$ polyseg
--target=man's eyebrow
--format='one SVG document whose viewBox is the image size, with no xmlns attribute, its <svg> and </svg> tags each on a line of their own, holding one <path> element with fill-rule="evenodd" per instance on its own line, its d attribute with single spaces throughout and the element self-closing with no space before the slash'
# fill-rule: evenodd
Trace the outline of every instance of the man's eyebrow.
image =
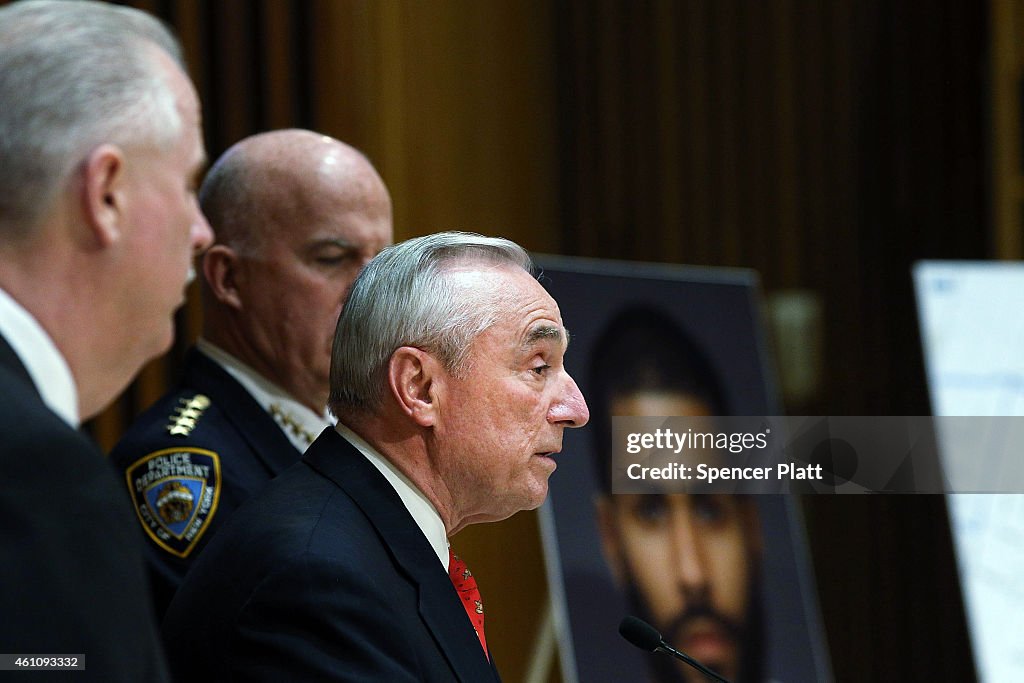
<svg viewBox="0 0 1024 683">
<path fill-rule="evenodd" d="M 315 239 L 310 242 L 308 246 L 313 249 L 328 246 L 334 246 L 346 250 L 354 249 L 357 246 L 350 241 L 339 237 L 329 237 L 327 238 Z"/>
<path fill-rule="evenodd" d="M 568 330 L 554 325 L 539 325 L 529 330 L 524 341 L 524 346 L 529 346 L 539 341 L 546 340 L 555 340 L 560 342 L 564 338 L 566 347 L 568 346 L 570 337 Z"/>
</svg>

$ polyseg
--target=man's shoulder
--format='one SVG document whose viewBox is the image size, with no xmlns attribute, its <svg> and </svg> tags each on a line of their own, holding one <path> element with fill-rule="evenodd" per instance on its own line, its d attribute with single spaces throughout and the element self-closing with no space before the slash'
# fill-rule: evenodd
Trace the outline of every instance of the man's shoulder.
<svg viewBox="0 0 1024 683">
<path fill-rule="evenodd" d="M 102 454 L 97 446 L 80 431 L 69 425 L 47 406 L 28 380 L 23 379 L 8 368 L 0 366 L 0 431 L 3 435 L 0 451 L 24 456 L 39 453 L 48 461 L 66 460 L 72 464 L 80 461 L 83 453 L 88 455 L 90 461 L 103 462 Z M 47 472 L 40 465 L 39 456 L 4 459 L 5 469 L 16 464 L 16 460 L 25 460 L 24 464 L 40 468 L 40 476 L 57 476 L 56 472 Z"/>
<path fill-rule="evenodd" d="M 227 412 L 229 399 L 188 386 L 181 386 L 162 397 L 135 421 L 111 452 L 111 461 L 122 474 L 138 516 L 149 537 L 155 544 L 175 557 L 186 557 L 193 551 L 212 523 L 217 512 L 230 511 L 271 479 L 272 473 L 256 452 L 255 441 L 244 433 L 245 426 Z M 269 415 L 253 412 L 250 422 L 262 419 L 270 423 L 266 429 L 277 429 Z"/>
<path fill-rule="evenodd" d="M 257 444 L 264 443 L 264 450 L 285 446 L 287 442 L 273 418 L 236 382 L 226 376 L 209 385 L 185 382 L 163 396 L 135 419 L 111 452 L 111 460 L 120 471 L 126 472 L 153 458 L 175 451 L 211 454 L 231 460 L 232 476 L 246 478 L 246 473 L 238 468 L 253 469 L 252 474 L 261 484 L 273 475 L 272 465 L 262 462 Z"/>
<path fill-rule="evenodd" d="M 218 533 L 218 537 L 204 553 L 212 552 L 211 558 L 201 558 L 200 564 L 220 565 L 238 563 L 252 569 L 265 562 L 267 569 L 283 567 L 296 558 L 309 554 L 329 563 L 337 561 L 357 567 L 379 561 L 378 552 L 385 552 L 387 547 L 372 518 L 377 509 L 366 510 L 353 496 L 349 488 L 360 485 L 360 468 L 367 475 L 361 463 L 352 456 L 357 469 L 344 470 L 353 474 L 353 480 L 341 484 L 304 461 L 297 462 L 263 487 L 235 511 Z M 368 474 L 371 478 L 378 475 L 375 471 Z"/>
<path fill-rule="evenodd" d="M 230 444 L 246 425 L 236 423 L 240 414 L 250 420 L 272 420 L 238 382 L 212 360 L 195 349 L 191 349 L 186 356 L 183 373 L 177 385 L 158 399 L 146 410 L 134 420 L 112 452 L 112 459 L 121 469 L 143 452 L 163 447 L 171 448 L 180 446 L 199 447 L 213 450 L 226 440 Z"/>
<path fill-rule="evenodd" d="M 164 395 L 134 420 L 115 448 L 115 453 L 124 450 L 124 446 L 139 443 L 151 444 L 191 442 L 208 434 L 211 426 L 219 421 L 217 401 L 206 392 L 184 386 L 179 387 Z"/>
<path fill-rule="evenodd" d="M 354 573 L 383 556 L 384 547 L 365 515 L 344 491 L 304 463 L 297 463 L 258 492 L 235 511 L 200 556 L 190 572 L 186 597 L 195 593 L 231 600 L 228 596 L 238 591 L 247 594 L 270 578 L 303 566 L 351 567 Z"/>
<path fill-rule="evenodd" d="M 222 454 L 235 452 L 249 448 L 236 429 L 224 418 L 215 400 L 208 395 L 189 388 L 180 388 L 164 396 L 135 420 L 112 450 L 110 458 L 117 469 L 131 479 L 143 471 L 151 471 L 164 464 L 193 462 L 211 466 L 211 474 L 219 473 Z M 208 480 L 207 484 L 216 485 L 216 481 Z"/>
<path fill-rule="evenodd" d="M 193 565 L 171 604 L 163 624 L 169 659 L 178 672 L 196 676 L 211 671 L 227 677 L 227 671 L 257 655 L 252 642 L 277 650 L 288 661 L 287 668 L 304 671 L 306 666 L 345 667 L 353 655 L 352 642 L 362 639 L 368 630 L 379 633 L 376 614 L 399 614 L 388 621 L 391 627 L 417 617 L 418 588 L 397 570 L 386 545 L 364 513 L 344 490 L 302 462 L 280 475 L 237 511 Z M 340 634 L 312 656 L 294 635 L 309 633 L 316 639 L 333 630 Z"/>
<path fill-rule="evenodd" d="M 238 467 L 256 468 L 253 473 L 261 483 L 280 470 L 282 463 L 289 464 L 297 458 L 294 448 L 284 449 L 289 443 L 272 416 L 263 409 L 244 387 L 213 361 L 194 349 L 187 355 L 184 373 L 178 386 L 162 396 L 133 422 L 111 453 L 111 459 L 118 468 L 124 471 L 136 465 L 141 459 L 166 449 L 188 450 L 197 449 L 222 455 L 232 460 L 233 476 L 247 476 Z"/>
</svg>

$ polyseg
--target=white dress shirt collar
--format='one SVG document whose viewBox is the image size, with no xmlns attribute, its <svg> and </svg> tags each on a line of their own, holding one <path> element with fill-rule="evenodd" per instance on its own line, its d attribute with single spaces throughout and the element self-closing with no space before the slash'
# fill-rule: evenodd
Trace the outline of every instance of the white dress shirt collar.
<svg viewBox="0 0 1024 683">
<path fill-rule="evenodd" d="M 303 452 L 325 427 L 330 426 L 333 422 L 326 412 L 319 414 L 297 401 L 281 388 L 229 353 L 201 337 L 195 344 L 199 350 L 224 368 L 257 402 L 274 420 L 299 451 Z"/>
<path fill-rule="evenodd" d="M 440 562 L 447 573 L 449 560 L 448 541 L 444 524 L 435 508 L 421 491 L 400 471 L 387 459 L 380 454 L 368 443 L 339 421 L 335 426 L 336 431 L 350 443 L 376 467 L 395 490 L 437 555 Z"/>
<path fill-rule="evenodd" d="M 26 368 L 45 404 L 73 428 L 77 428 L 80 423 L 77 386 L 68 364 L 50 337 L 34 317 L 11 297 L 6 291 L 0 288 L 0 331 Z"/>
</svg>

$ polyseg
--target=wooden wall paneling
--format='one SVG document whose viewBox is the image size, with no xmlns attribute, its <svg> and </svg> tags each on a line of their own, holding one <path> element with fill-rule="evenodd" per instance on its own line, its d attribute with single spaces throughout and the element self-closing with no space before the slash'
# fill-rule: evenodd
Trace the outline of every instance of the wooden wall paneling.
<svg viewBox="0 0 1024 683">
<path fill-rule="evenodd" d="M 313 103 L 315 127 L 358 147 L 371 158 L 391 192 L 396 242 L 420 234 L 412 224 L 415 219 L 409 201 L 409 180 L 406 160 L 408 153 L 408 132 L 403 124 L 408 108 L 404 84 L 408 49 L 403 6 L 398 2 L 361 2 L 339 3 L 333 0 L 319 0 L 313 3 L 311 46 L 314 98 Z"/>
<path fill-rule="evenodd" d="M 134 382 L 130 393 L 132 413 L 141 412 L 154 403 L 165 391 L 172 379 L 170 375 L 170 360 L 160 356 L 146 364 L 137 376 Z"/>
<path fill-rule="evenodd" d="M 685 263 L 710 263 L 714 261 L 713 250 L 717 236 L 712 215 L 712 200 L 706 183 L 709 177 L 713 159 L 717 154 L 717 146 L 709 134 L 713 117 L 712 94 L 718 84 L 710 77 L 711 45 L 708 36 L 710 3 L 703 0 L 684 3 L 684 11 L 679 20 L 685 46 L 683 66 L 686 74 L 685 87 L 678 96 L 684 100 L 687 112 L 684 145 L 680 152 L 686 163 L 689 187 L 687 193 L 691 202 L 684 224 L 680 227 L 684 243 L 689 247 L 680 260 Z"/>
<path fill-rule="evenodd" d="M 294 45 L 295 33 L 295 14 L 290 3 L 279 0 L 262 0 L 256 5 L 257 31 L 257 49 L 261 55 L 259 62 L 262 66 L 258 73 L 261 84 L 260 121 L 259 130 L 267 130 L 294 127 L 298 126 L 295 55 L 299 46 Z"/>
<path fill-rule="evenodd" d="M 120 437 L 128 423 L 125 413 L 128 397 L 121 397 L 107 408 L 85 424 L 86 431 L 90 433 L 106 454 Z"/>
<path fill-rule="evenodd" d="M 170 7 L 166 19 L 176 32 L 181 43 L 184 55 L 189 68 L 189 72 L 200 94 L 206 91 L 208 78 L 208 72 L 203 68 L 204 52 L 203 37 L 205 33 L 205 17 L 200 4 L 201 0 L 175 0 Z"/>
<path fill-rule="evenodd" d="M 804 210 L 801 275 L 803 285 L 817 291 L 821 298 L 824 321 L 823 352 L 824 359 L 847 359 L 843 362 L 823 362 L 823 392 L 805 408 L 828 414 L 855 414 L 862 402 L 866 362 L 863 321 L 872 319 L 864 299 L 864 277 L 874 277 L 862 267 L 878 258 L 861 245 L 860 228 L 865 190 L 860 174 L 877 175 L 858 163 L 858 150 L 863 147 L 885 146 L 885 142 L 876 141 L 859 116 L 876 117 L 863 103 L 879 86 L 872 77 L 862 78 L 856 69 L 858 42 L 871 42 L 857 22 L 855 3 L 839 2 L 821 6 L 826 10 L 803 30 L 828 37 L 815 48 L 824 52 L 804 72 L 814 85 L 802 105 L 813 111 L 813 134 L 801 133 L 798 144 L 813 144 L 813 153 L 803 166 L 801 198 Z"/>
<path fill-rule="evenodd" d="M 523 246 L 535 251 L 552 252 L 559 247 L 555 162 L 557 146 L 555 134 L 554 81 L 550 69 L 553 51 L 550 4 L 541 0 L 518 5 L 514 3 L 495 3 L 493 15 L 476 14 L 477 25 L 491 45 L 487 50 L 481 80 L 496 85 L 481 94 L 486 108 L 479 143 L 481 151 L 475 162 L 478 168 L 505 166 L 506 172 L 497 173 L 487 187 L 478 219 L 484 226 L 493 214 L 508 236 L 516 235 Z M 491 28 L 485 33 L 480 23 L 485 23 Z"/>
<path fill-rule="evenodd" d="M 772 175 L 777 214 L 774 230 L 770 230 L 771 241 L 765 248 L 777 266 L 777 276 L 765 279 L 768 286 L 794 287 L 804 283 L 803 274 L 804 251 L 801 236 L 800 205 L 802 193 L 797 171 L 798 155 L 797 113 L 795 71 L 798 56 L 795 0 L 779 0 L 772 5 L 771 27 L 774 73 L 771 78 L 773 90 L 771 113 L 775 140 L 773 154 Z"/>
<path fill-rule="evenodd" d="M 825 322 L 824 357 L 847 359 L 840 363 L 825 362 L 824 370 L 825 405 L 812 406 L 825 413 L 848 414 L 848 405 L 857 402 L 863 365 L 859 323 L 866 313 L 860 308 L 861 275 L 860 253 L 854 216 L 844 216 L 833 193 L 837 187 L 846 187 L 854 196 L 860 190 L 857 182 L 859 170 L 844 154 L 844 142 L 858 138 L 856 124 L 844 129 L 829 117 L 836 114 L 836 91 L 850 84 L 835 84 L 836 51 L 849 47 L 849 41 L 833 40 L 834 10 L 831 4 L 801 2 L 795 15 L 797 39 L 801 47 L 796 59 L 799 98 L 796 112 L 798 168 L 801 214 L 799 284 L 816 288 L 822 298 Z"/>
<path fill-rule="evenodd" d="M 328 0 L 312 2 L 306 6 L 308 35 L 298 37 L 309 42 L 305 47 L 308 57 L 310 100 L 312 126 L 317 130 L 338 138 L 361 149 L 373 158 L 373 151 L 367 143 L 372 137 L 373 121 L 368 120 L 366 102 L 374 97 L 370 81 L 372 64 L 368 50 L 395 49 L 395 44 L 376 46 L 367 34 L 371 28 L 370 18 L 374 10 L 368 2 L 339 2 Z M 380 3 L 386 7 L 396 3 Z"/>
<path fill-rule="evenodd" d="M 559 192 L 562 199 L 561 212 L 564 252 L 572 254 L 594 254 L 592 245 L 595 241 L 593 217 L 586 210 L 588 204 L 585 198 L 583 169 L 592 168 L 599 155 L 596 147 L 582 143 L 594 137 L 594 108 L 590 105 L 591 91 L 581 86 L 585 69 L 581 55 L 586 52 L 584 43 L 592 34 L 585 24 L 593 19 L 577 12 L 570 3 L 557 3 L 556 8 L 556 21 L 558 56 L 556 60 L 557 78 L 557 105 L 559 144 Z M 587 115 L 576 116 L 578 110 L 586 111 Z"/>
<path fill-rule="evenodd" d="M 615 79 L 621 100 L 616 106 L 620 110 L 621 146 L 624 161 L 617 178 L 624 201 L 624 222 L 610 227 L 614 234 L 623 235 L 626 243 L 633 253 L 657 254 L 656 259 L 663 260 L 669 256 L 664 249 L 665 234 L 671 229 L 663 219 L 666 189 L 665 178 L 659 173 L 658 152 L 661 142 L 658 138 L 658 74 L 662 66 L 657 59 L 657 44 L 652 4 L 641 4 L 629 11 L 621 12 L 619 38 L 623 60 Z"/>
<path fill-rule="evenodd" d="M 714 85 L 712 101 L 715 108 L 711 130 L 714 143 L 713 168 L 710 191 L 715 203 L 712 209 L 713 221 L 712 228 L 716 237 L 712 252 L 714 263 L 733 266 L 741 264 L 741 240 L 740 193 L 746 190 L 747 181 L 746 168 L 742 165 L 739 138 L 743 76 L 740 66 L 741 53 L 746 49 L 746 41 L 738 24 L 740 10 L 735 2 L 713 3 L 708 30 L 712 37 L 713 51 L 712 81 Z"/>
<path fill-rule="evenodd" d="M 255 15 L 255 6 L 245 0 L 223 0 L 210 6 L 209 39 L 211 79 L 209 85 L 209 106 L 214 114 L 208 124 L 211 130 L 211 155 L 218 155 L 232 144 L 258 130 L 258 78 L 262 57 L 256 44 L 258 27 Z"/>
<path fill-rule="evenodd" d="M 558 244 L 552 229 L 558 219 L 552 171 L 554 148 L 553 85 L 544 65 L 549 63 L 549 10 L 545 3 L 483 3 L 461 2 L 443 6 L 445 11 L 427 12 L 422 5 L 402 5 L 408 9 L 415 60 L 410 60 L 407 81 L 410 106 L 406 120 L 410 143 L 406 152 L 410 170 L 410 198 L 423 218 L 421 231 L 460 228 L 499 232 L 534 250 L 550 250 Z"/>
<path fill-rule="evenodd" d="M 555 21 L 558 50 L 556 54 L 558 135 L 560 152 L 558 160 L 559 178 L 559 193 L 561 197 L 561 228 L 563 232 L 563 253 L 594 255 L 593 245 L 595 241 L 593 216 L 587 212 L 587 206 L 583 169 L 592 168 L 599 156 L 597 146 L 582 144 L 593 137 L 594 122 L 591 90 L 582 87 L 585 66 L 581 57 L 586 51 L 585 41 L 593 35 L 586 25 L 592 18 L 575 11 L 571 3 L 557 3 Z M 586 115 L 575 115 L 581 109 Z"/>
<path fill-rule="evenodd" d="M 743 121 L 738 132 L 741 142 L 742 158 L 749 185 L 744 193 L 741 235 L 741 264 L 758 268 L 765 287 L 777 287 L 781 267 L 776 251 L 780 246 L 780 196 L 777 188 L 779 127 L 776 122 L 778 64 L 774 45 L 780 38 L 772 29 L 777 25 L 773 17 L 780 9 L 772 3 L 752 3 L 745 7 L 742 29 L 749 47 L 742 56 L 744 102 L 741 109 Z"/>
<path fill-rule="evenodd" d="M 683 88 L 681 82 L 681 73 L 686 63 L 678 57 L 682 47 L 681 25 L 678 18 L 680 10 L 678 3 L 658 2 L 653 7 L 653 40 L 655 53 L 654 60 L 657 77 L 655 83 L 656 125 L 651 127 L 655 136 L 654 144 L 656 164 L 656 176 L 661 186 L 660 216 L 649 217 L 648 221 L 659 221 L 665 226 L 659 243 L 656 247 L 663 253 L 667 261 L 685 261 L 687 253 L 684 237 L 687 226 L 684 216 L 684 206 L 691 196 L 683 176 L 686 158 L 684 144 L 686 125 L 683 115 Z"/>
<path fill-rule="evenodd" d="M 990 32 L 992 36 L 990 66 L 992 83 L 991 106 L 992 146 L 992 201 L 994 224 L 995 255 L 1001 258 L 1024 258 L 1024 201 L 1024 185 L 1021 181 L 1024 170 L 1021 154 L 1022 147 L 1021 128 L 1024 123 L 1024 113 L 1021 109 L 1021 79 L 1024 74 L 1024 61 L 1018 46 L 1024 31 L 1024 4 L 1018 0 L 990 0 Z"/>
<path fill-rule="evenodd" d="M 833 6 L 825 29 L 847 42 L 828 53 L 829 69 L 841 82 L 852 71 L 852 88 L 832 92 L 824 120 L 850 132 L 850 141 L 838 140 L 837 157 L 828 163 L 854 168 L 851 186 L 843 186 L 844 176 L 834 170 L 825 188 L 839 233 L 832 244 L 833 233 L 807 234 L 826 247 L 829 259 L 814 266 L 827 292 L 829 341 L 831 398 L 826 409 L 833 413 L 906 414 L 913 409 L 914 393 L 921 389 L 922 376 L 915 362 L 914 316 L 909 281 L 910 260 L 930 253 L 948 253 L 962 241 L 946 207 L 962 201 L 978 224 L 984 221 L 975 187 L 948 184 L 950 176 L 980 171 L 976 156 L 948 152 L 955 121 L 965 121 L 962 145 L 979 147 L 980 133 L 975 113 L 981 93 L 976 74 L 949 68 L 952 62 L 977 63 L 977 10 L 966 6 L 950 14 L 950 3 L 924 8 L 909 4 L 861 3 Z M 837 673 L 848 680 L 926 679 L 971 680 L 970 659 L 941 497 L 916 496 L 863 499 L 812 497 L 805 500 L 825 614 Z M 941 663 L 925 651 L 925 642 L 944 653 Z M 864 650 L 875 653 L 869 662 L 860 655 Z M 975 238 L 970 250 L 984 249 Z"/>
<path fill-rule="evenodd" d="M 588 159 L 593 166 L 579 169 L 583 182 L 581 199 L 588 208 L 588 220 L 582 228 L 590 233 L 589 245 L 599 253 L 606 252 L 619 253 L 625 258 L 635 258 L 635 252 L 624 237 L 626 215 L 624 206 L 622 185 L 619 178 L 624 162 L 621 115 L 616 106 L 620 100 L 617 91 L 619 66 L 622 62 L 616 33 L 620 23 L 615 15 L 616 5 L 612 2 L 602 2 L 594 13 L 592 28 L 594 32 L 583 43 L 586 50 L 581 56 L 583 81 L 576 86 L 589 91 L 588 96 L 582 103 L 588 110 L 577 109 L 574 113 L 579 118 L 591 118 L 587 136 L 577 140 L 577 144 L 594 148 L 595 154 Z"/>
</svg>

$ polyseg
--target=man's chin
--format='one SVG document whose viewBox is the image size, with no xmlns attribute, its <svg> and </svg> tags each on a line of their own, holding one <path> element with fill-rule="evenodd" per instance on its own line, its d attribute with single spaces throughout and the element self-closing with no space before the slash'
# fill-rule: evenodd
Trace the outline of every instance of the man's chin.
<svg viewBox="0 0 1024 683">
<path fill-rule="evenodd" d="M 736 681 L 736 667 L 727 663 L 734 660 L 728 658 L 724 659 L 720 659 L 712 657 L 703 657 L 689 650 L 682 648 L 683 652 L 690 656 L 704 666 L 717 674 L 730 681 Z M 690 681 L 698 681 L 702 683 L 705 681 L 711 680 L 695 669 L 683 662 L 676 660 L 675 664 L 682 676 L 681 680 Z"/>
<path fill-rule="evenodd" d="M 631 581 L 627 584 L 627 598 L 639 616 L 658 628 L 666 642 L 731 681 L 735 681 L 739 671 L 740 651 L 737 639 L 715 620 L 707 617 L 697 617 L 681 624 L 669 619 L 668 623 L 653 617 L 645 602 L 641 599 L 635 583 Z M 655 653 L 648 659 L 652 675 L 651 680 L 655 683 L 704 683 L 708 679 L 695 669 L 673 657 Z"/>
<path fill-rule="evenodd" d="M 672 635 L 673 645 L 710 668 L 723 675 L 734 673 L 738 659 L 738 644 L 732 634 L 709 620 L 700 619 L 691 625 Z"/>
</svg>

